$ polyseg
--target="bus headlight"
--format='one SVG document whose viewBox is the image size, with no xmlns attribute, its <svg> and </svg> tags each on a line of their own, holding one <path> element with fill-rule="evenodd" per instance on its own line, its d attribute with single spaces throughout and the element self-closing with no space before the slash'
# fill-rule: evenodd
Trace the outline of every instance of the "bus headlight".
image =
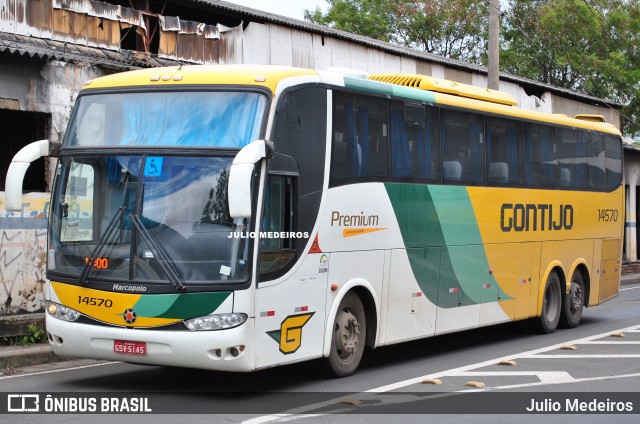
<svg viewBox="0 0 640 424">
<path fill-rule="evenodd" d="M 59 319 L 72 322 L 77 321 L 81 314 L 77 311 L 71 308 L 53 302 L 49 302 L 47 308 L 47 312 L 52 316 Z"/>
<path fill-rule="evenodd" d="M 216 314 L 185 320 L 184 323 L 190 331 L 203 331 L 227 329 L 236 327 L 242 325 L 247 319 L 247 315 L 243 313 L 228 313 L 224 314 Z"/>
</svg>

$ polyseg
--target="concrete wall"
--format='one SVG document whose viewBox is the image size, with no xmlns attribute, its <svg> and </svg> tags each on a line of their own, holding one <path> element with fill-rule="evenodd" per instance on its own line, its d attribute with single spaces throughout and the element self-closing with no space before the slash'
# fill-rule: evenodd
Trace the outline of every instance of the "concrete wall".
<svg viewBox="0 0 640 424">
<path fill-rule="evenodd" d="M 627 262 L 635 262 L 639 260 L 638 243 L 638 222 L 640 217 L 638 215 L 639 211 L 637 207 L 639 199 L 640 181 L 640 148 L 632 147 L 626 147 L 624 158 L 624 174 L 626 193 L 625 222 L 625 235 L 624 258 Z"/>
<path fill-rule="evenodd" d="M 21 212 L 6 212 L 4 192 L 0 192 L 0 315 L 13 315 L 25 313 L 40 312 L 44 310 L 44 299 L 45 265 L 47 248 L 46 226 L 50 193 L 27 193 L 23 198 L 23 207 Z M 59 142 L 65 130 L 73 103 L 81 86 L 88 80 L 105 74 L 99 67 L 52 60 L 29 59 L 6 54 L 0 54 L 0 101 L 1 109 L 48 113 L 51 117 L 48 127 L 48 139 Z M 55 168 L 55 159 L 46 160 L 47 173 L 46 174 L 47 186 L 51 187 L 53 173 Z M 25 144 L 29 142 L 36 140 L 25 140 Z"/>
</svg>

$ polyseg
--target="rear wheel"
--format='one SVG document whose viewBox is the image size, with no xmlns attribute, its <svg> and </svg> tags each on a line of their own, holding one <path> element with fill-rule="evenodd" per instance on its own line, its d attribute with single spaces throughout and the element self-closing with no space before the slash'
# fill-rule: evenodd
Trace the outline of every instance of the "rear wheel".
<svg viewBox="0 0 640 424">
<path fill-rule="evenodd" d="M 585 293 L 583 277 L 580 270 L 576 269 L 572 276 L 570 288 L 570 292 L 563 296 L 561 320 L 560 322 L 563 327 L 574 328 L 578 326 L 581 320 L 583 309 L 585 302 Z"/>
<path fill-rule="evenodd" d="M 331 347 L 329 356 L 326 361 L 328 370 L 333 376 L 340 377 L 345 377 L 353 374 L 356 370 L 361 360 L 365 344 L 366 326 L 366 318 L 364 308 L 361 300 L 355 292 L 349 292 L 342 300 L 338 309 L 333 326 L 333 332 L 331 340 Z"/>
<path fill-rule="evenodd" d="M 560 319 L 562 307 L 562 296 L 560 280 L 556 272 L 552 271 L 549 276 L 545 285 L 541 316 L 534 320 L 534 326 L 536 331 L 542 333 L 553 333 L 556 329 Z"/>
</svg>

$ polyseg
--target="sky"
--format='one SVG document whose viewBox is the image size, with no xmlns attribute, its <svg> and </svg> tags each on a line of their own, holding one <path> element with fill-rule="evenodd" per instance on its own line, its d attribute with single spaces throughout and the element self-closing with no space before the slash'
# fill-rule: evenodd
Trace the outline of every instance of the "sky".
<svg viewBox="0 0 640 424">
<path fill-rule="evenodd" d="M 305 9 L 314 10 L 319 6 L 325 13 L 329 4 L 323 0 L 224 0 L 228 2 L 268 12 L 297 19 L 303 20 Z"/>
</svg>

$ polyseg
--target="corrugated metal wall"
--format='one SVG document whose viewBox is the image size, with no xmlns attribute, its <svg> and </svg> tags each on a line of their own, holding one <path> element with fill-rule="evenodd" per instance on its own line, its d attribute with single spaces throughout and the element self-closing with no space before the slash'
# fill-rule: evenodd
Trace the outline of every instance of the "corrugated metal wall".
<svg viewBox="0 0 640 424">
<path fill-rule="evenodd" d="M 126 32 L 132 29 L 137 32 L 142 40 L 149 41 L 154 31 L 159 33 L 159 44 L 158 51 L 148 52 L 156 54 L 160 57 L 195 63 L 238 63 L 242 56 L 242 27 L 230 28 L 220 25 L 209 25 L 204 23 L 184 20 L 177 17 L 146 14 L 158 22 L 157 27 L 147 28 L 147 21 L 143 12 L 129 8 L 92 0 L 0 0 L 0 31 L 112 50 L 120 50 L 122 40 Z"/>
</svg>

